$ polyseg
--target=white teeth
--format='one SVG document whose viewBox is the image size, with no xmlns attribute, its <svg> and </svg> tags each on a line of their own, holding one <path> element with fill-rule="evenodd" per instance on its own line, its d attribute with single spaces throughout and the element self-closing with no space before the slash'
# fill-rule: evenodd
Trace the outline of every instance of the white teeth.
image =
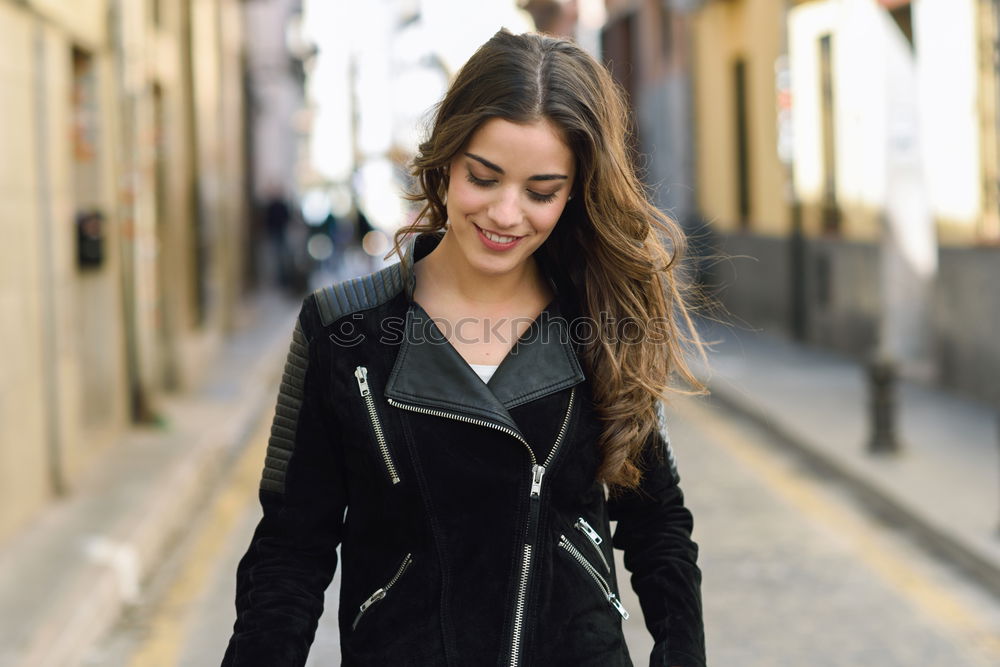
<svg viewBox="0 0 1000 667">
<path fill-rule="evenodd" d="M 486 237 L 492 241 L 499 243 L 509 243 L 515 240 L 518 237 L 502 236 L 498 235 L 492 232 L 485 230 L 481 230 Z"/>
</svg>

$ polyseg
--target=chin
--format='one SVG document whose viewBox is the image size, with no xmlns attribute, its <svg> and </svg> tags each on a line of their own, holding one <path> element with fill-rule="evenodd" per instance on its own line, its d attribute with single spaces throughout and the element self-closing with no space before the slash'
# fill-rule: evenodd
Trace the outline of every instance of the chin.
<svg viewBox="0 0 1000 667">
<path fill-rule="evenodd" d="M 490 261 L 489 260 L 476 262 L 476 266 L 481 272 L 485 274 L 501 275 L 515 269 L 521 265 L 522 261 L 514 261 L 511 259 L 498 260 Z"/>
</svg>

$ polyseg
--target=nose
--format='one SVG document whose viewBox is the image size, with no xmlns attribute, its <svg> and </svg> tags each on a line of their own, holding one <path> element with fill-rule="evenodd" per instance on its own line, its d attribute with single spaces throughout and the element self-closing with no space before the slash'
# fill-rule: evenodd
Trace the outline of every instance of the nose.
<svg viewBox="0 0 1000 667">
<path fill-rule="evenodd" d="M 518 197 L 519 193 L 513 188 L 503 188 L 497 193 L 497 197 L 492 203 L 488 210 L 488 214 L 491 221 L 500 229 L 506 229 L 513 228 L 520 224 L 523 216 Z"/>
</svg>

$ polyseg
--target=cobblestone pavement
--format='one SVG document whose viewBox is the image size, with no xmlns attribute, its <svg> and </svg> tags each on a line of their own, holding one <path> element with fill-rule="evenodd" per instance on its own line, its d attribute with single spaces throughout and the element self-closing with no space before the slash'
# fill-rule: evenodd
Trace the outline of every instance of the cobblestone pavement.
<svg viewBox="0 0 1000 667">
<path fill-rule="evenodd" d="M 688 501 L 696 518 L 696 539 L 700 544 L 709 664 L 727 666 L 843 666 L 1000 665 L 1000 605 L 915 548 L 906 537 L 874 520 L 853 500 L 783 452 L 772 449 L 752 424 L 697 402 L 683 401 L 674 412 L 671 432 Z"/>
<path fill-rule="evenodd" d="M 926 665 L 973 666 L 1000 664 L 1000 605 L 918 550 L 905 536 L 875 520 L 852 499 L 784 453 L 771 448 L 752 425 L 702 401 L 679 400 L 671 410 L 671 433 L 689 506 L 696 516 L 695 538 L 700 544 L 709 664 L 715 666 L 811 667 L 877 665 L 881 667 Z M 89 665 L 218 665 L 233 622 L 233 573 L 259 514 L 254 497 L 265 430 L 262 426 L 253 450 L 244 456 L 212 507 L 207 506 L 200 529 L 181 545 L 145 594 L 148 601 L 126 619 L 116 633 L 89 655 Z M 340 664 L 335 612 L 324 615 L 308 665 L 313 666 Z M 633 613 L 625 629 L 636 665 L 645 665 L 651 644 L 643 627 L 638 601 L 625 595 L 625 604 Z M 337 580 L 329 592 L 327 609 L 336 609 Z M 619 578 L 627 590 L 627 575 L 619 560 Z"/>
</svg>

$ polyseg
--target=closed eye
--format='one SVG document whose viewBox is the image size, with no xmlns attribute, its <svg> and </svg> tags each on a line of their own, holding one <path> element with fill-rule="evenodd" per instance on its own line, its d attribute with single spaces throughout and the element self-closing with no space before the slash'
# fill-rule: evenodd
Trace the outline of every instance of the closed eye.
<svg viewBox="0 0 1000 667">
<path fill-rule="evenodd" d="M 531 199 L 540 203 L 548 203 L 554 200 L 557 193 L 543 194 L 537 193 L 529 190 L 528 194 Z"/>
<path fill-rule="evenodd" d="M 481 187 L 487 187 L 496 183 L 496 181 L 491 179 L 483 179 L 477 178 L 470 170 L 467 174 L 467 180 L 474 185 Z"/>
<path fill-rule="evenodd" d="M 467 171 L 467 181 L 476 186 L 485 188 L 494 185 L 497 181 L 493 179 L 484 179 L 476 177 L 471 171 Z M 527 192 L 530 199 L 539 203 L 548 203 L 554 200 L 556 196 L 556 192 L 547 194 L 543 194 L 528 190 Z"/>
</svg>

